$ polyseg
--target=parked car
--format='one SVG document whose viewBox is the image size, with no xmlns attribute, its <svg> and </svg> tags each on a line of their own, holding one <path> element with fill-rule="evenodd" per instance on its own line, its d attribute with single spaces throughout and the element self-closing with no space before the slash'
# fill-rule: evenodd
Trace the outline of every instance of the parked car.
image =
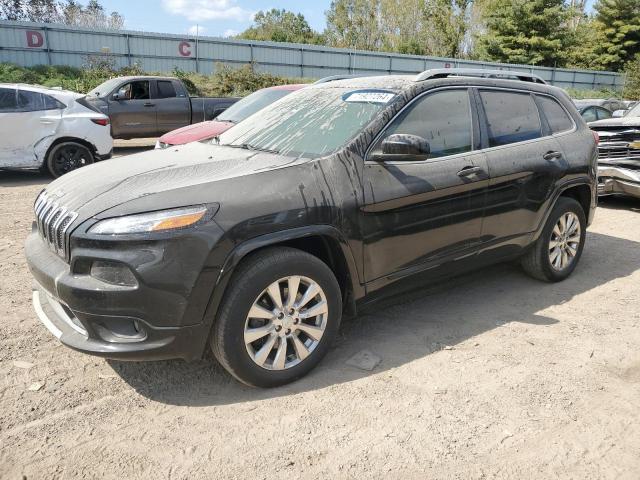
<svg viewBox="0 0 640 480">
<path fill-rule="evenodd" d="M 577 106 L 580 114 L 586 123 L 606 119 L 613 117 L 613 112 L 601 106 L 593 105 L 584 105 L 582 106 Z M 619 112 L 621 110 L 616 110 Z"/>
<path fill-rule="evenodd" d="M 306 84 L 293 84 L 265 88 L 257 91 L 243 98 L 212 120 L 184 127 L 167 133 L 158 139 L 155 147 L 159 149 L 168 147 L 211 138 L 220 134 L 261 109 L 285 96 L 306 86 Z"/>
<path fill-rule="evenodd" d="M 39 318 L 62 343 L 85 353 L 128 360 L 202 357 L 209 346 L 222 365 L 238 379 L 250 385 L 269 387 L 293 381 L 310 371 L 328 351 L 344 312 L 352 315 L 391 292 L 500 261 L 520 259 L 526 272 L 543 281 L 558 282 L 568 277 L 577 266 L 596 206 L 596 139 L 564 92 L 529 74 L 499 73 L 502 78 L 483 78 L 495 71 L 448 69 L 423 72 L 420 76 L 387 76 L 345 80 L 303 88 L 255 114 L 212 140 L 118 159 L 109 166 L 98 164 L 52 183 L 35 200 L 36 227 L 26 241 L 26 258 L 37 285 L 33 299 Z"/>
<path fill-rule="evenodd" d="M 627 109 L 627 105 L 624 101 L 614 98 L 610 98 L 608 99 L 588 99 L 574 100 L 574 102 L 579 111 L 583 110 L 587 107 L 591 106 L 602 107 L 610 112 L 614 112 L 618 110 L 623 110 Z"/>
<path fill-rule="evenodd" d="M 123 139 L 154 137 L 185 126 L 213 119 L 239 99 L 230 97 L 214 98 L 190 97 L 186 88 L 180 79 L 171 77 L 138 76 L 112 78 L 89 92 L 85 101 L 98 111 L 108 115 L 111 120 L 112 138 Z"/>
<path fill-rule="evenodd" d="M 39 169 L 50 172 L 54 177 L 58 177 L 70 171 L 111 156 L 113 143 L 109 129 L 109 118 L 105 115 L 98 113 L 78 102 L 82 95 L 68 91 L 24 84 L 5 84 L 0 84 L 0 169 Z"/>
<path fill-rule="evenodd" d="M 593 122 L 589 124 L 590 128 L 599 134 L 598 156 L 598 194 L 603 195 L 620 195 L 640 198 L 640 105 L 637 105 L 623 117 Z"/>
</svg>

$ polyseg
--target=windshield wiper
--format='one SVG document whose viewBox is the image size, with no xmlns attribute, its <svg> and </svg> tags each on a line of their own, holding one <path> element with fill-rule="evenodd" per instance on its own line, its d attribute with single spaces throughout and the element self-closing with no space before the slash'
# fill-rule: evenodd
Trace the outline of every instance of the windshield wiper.
<svg viewBox="0 0 640 480">
<path fill-rule="evenodd" d="M 256 151 L 275 154 L 281 153 L 277 150 L 270 149 L 258 147 L 247 143 L 242 143 L 244 144 L 223 144 L 220 146 L 225 146 L 233 148 L 239 148 L 251 151 Z"/>
</svg>

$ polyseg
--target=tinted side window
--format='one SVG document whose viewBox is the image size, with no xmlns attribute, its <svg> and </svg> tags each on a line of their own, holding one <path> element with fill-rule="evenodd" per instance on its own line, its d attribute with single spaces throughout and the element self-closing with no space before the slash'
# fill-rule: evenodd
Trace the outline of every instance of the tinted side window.
<svg viewBox="0 0 640 480">
<path fill-rule="evenodd" d="M 176 97 L 176 92 L 172 82 L 168 81 L 157 81 L 158 93 L 158 98 L 172 98 Z"/>
<path fill-rule="evenodd" d="M 500 91 L 481 91 L 480 94 L 488 122 L 489 134 L 489 142 L 491 147 L 504 145 L 533 139 L 541 137 L 541 124 L 537 108 L 531 94 Z"/>
<path fill-rule="evenodd" d="M 382 140 L 392 134 L 410 134 L 420 136 L 429 142 L 431 152 L 430 157 L 435 158 L 467 152 L 472 150 L 472 125 L 469 95 L 467 90 L 449 90 L 430 94 L 416 101 L 410 106 L 387 128 L 374 148 L 373 152 L 380 152 Z"/>
<path fill-rule="evenodd" d="M 612 113 L 608 110 L 603 108 L 599 108 L 597 114 L 599 120 L 611 118 L 612 117 Z"/>
<path fill-rule="evenodd" d="M 4 113 L 11 112 L 15 112 L 17 108 L 17 103 L 16 90 L 7 88 L 0 88 L 0 112 Z"/>
<path fill-rule="evenodd" d="M 586 109 L 581 114 L 585 122 L 590 123 L 588 122 L 593 122 L 597 120 L 597 117 L 596 112 L 594 107 L 590 107 Z"/>
<path fill-rule="evenodd" d="M 45 109 L 44 106 L 43 96 L 41 93 L 35 92 L 18 90 L 18 110 L 22 112 L 41 111 Z"/>
<path fill-rule="evenodd" d="M 538 96 L 539 101 L 545 116 L 553 133 L 557 133 L 569 130 L 573 128 L 573 122 L 564 109 L 556 100 L 546 96 Z"/>
</svg>

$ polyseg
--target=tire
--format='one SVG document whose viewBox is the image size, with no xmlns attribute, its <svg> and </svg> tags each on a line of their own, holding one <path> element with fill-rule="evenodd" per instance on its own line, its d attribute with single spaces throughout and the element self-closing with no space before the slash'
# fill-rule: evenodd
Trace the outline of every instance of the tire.
<svg viewBox="0 0 640 480">
<path fill-rule="evenodd" d="M 51 175 L 55 178 L 57 178 L 75 169 L 94 163 L 94 156 L 88 147 L 76 142 L 63 142 L 53 147 L 49 152 L 46 159 L 46 167 Z"/>
<path fill-rule="evenodd" d="M 211 346 L 214 355 L 226 370 L 243 383 L 257 387 L 274 387 L 290 383 L 305 375 L 317 365 L 327 352 L 339 328 L 342 310 L 342 301 L 340 287 L 331 269 L 317 257 L 293 248 L 269 248 L 251 255 L 240 264 L 232 277 L 222 302 L 212 331 Z M 297 296 L 291 303 L 294 312 L 290 316 L 288 290 L 289 286 L 296 288 L 295 278 L 299 279 Z M 281 310 L 273 299 L 280 292 Z M 302 317 L 326 310 L 326 312 L 307 318 Z M 250 316 L 250 312 L 257 313 L 258 317 Z"/>
<path fill-rule="evenodd" d="M 536 279 L 548 282 L 558 282 L 567 278 L 577 266 L 583 250 L 586 236 L 586 218 L 583 208 L 575 199 L 567 197 L 560 197 L 551 213 L 539 238 L 521 260 L 521 264 L 526 273 Z M 561 231 L 560 220 L 565 219 L 567 233 L 565 237 L 556 235 Z M 576 220 L 578 223 L 579 233 L 570 234 Z M 555 247 L 551 244 L 552 240 L 557 243 Z M 579 239 L 579 244 L 575 243 L 574 239 Z M 561 253 L 564 249 L 566 257 Z M 556 242 L 555 238 L 559 238 L 559 242 Z"/>
</svg>

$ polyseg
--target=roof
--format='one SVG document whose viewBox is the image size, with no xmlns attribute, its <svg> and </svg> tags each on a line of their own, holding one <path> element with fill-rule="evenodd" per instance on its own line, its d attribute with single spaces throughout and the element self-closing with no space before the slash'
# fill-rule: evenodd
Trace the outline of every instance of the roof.
<svg viewBox="0 0 640 480">
<path fill-rule="evenodd" d="M 357 77 L 310 85 L 309 88 L 377 88 L 395 90 L 401 90 L 415 84 L 414 79 L 416 75 L 385 75 L 381 76 Z"/>
<path fill-rule="evenodd" d="M 56 87 L 50 87 L 39 85 L 28 84 L 22 83 L 0 83 L 0 88 L 7 88 L 38 92 L 43 93 L 54 96 L 78 96 L 76 97 L 83 96 L 76 92 Z"/>
<path fill-rule="evenodd" d="M 265 89 L 272 90 L 296 91 L 308 86 L 310 85 L 308 84 L 287 84 L 283 85 L 279 85 L 270 87 L 268 87 Z"/>
</svg>

